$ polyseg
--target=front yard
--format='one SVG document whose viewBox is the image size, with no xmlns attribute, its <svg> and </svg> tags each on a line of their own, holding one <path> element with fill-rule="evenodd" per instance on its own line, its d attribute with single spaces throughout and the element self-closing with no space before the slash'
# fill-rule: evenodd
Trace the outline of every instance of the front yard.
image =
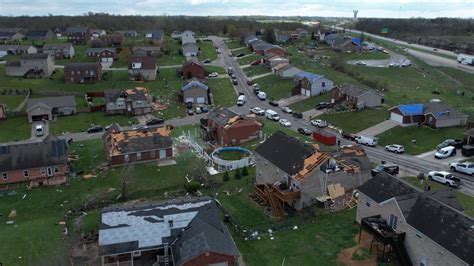
<svg viewBox="0 0 474 266">
<path fill-rule="evenodd" d="M 242 47 L 244 47 L 244 44 L 238 40 L 234 40 L 230 41 L 226 41 L 225 43 L 228 48 L 228 49 L 233 50 L 231 49 L 236 49 Z"/>
<path fill-rule="evenodd" d="M 399 144 L 404 146 L 406 153 L 413 155 L 415 155 L 434 150 L 438 144 L 447 139 L 463 138 L 463 135 L 466 129 L 465 128 L 457 127 L 434 129 L 425 126 L 419 127 L 416 126 L 406 127 L 397 126 L 377 136 L 379 138 L 378 143 L 381 147 L 390 144 Z M 412 139 L 417 142 L 413 144 Z"/>
<path fill-rule="evenodd" d="M 270 73 L 272 72 L 270 68 L 265 66 L 259 65 L 257 66 L 251 66 L 243 69 L 244 71 L 244 72 L 248 78 L 252 78 L 254 76 Z"/>
<path fill-rule="evenodd" d="M 213 46 L 212 42 L 200 41 L 198 44 L 200 49 L 200 53 L 198 57 L 199 60 L 201 61 L 207 59 L 215 60 L 217 59 L 217 55 L 216 51 Z"/>
<path fill-rule="evenodd" d="M 22 117 L 9 117 L 4 120 L 0 120 L 0 143 L 18 140 L 23 140 L 31 138 L 31 127 L 26 116 Z"/>
<path fill-rule="evenodd" d="M 236 104 L 237 97 L 233 86 L 228 78 L 216 78 L 214 79 L 209 79 L 207 83 L 213 95 L 214 99 L 214 106 L 230 107 Z"/>
<path fill-rule="evenodd" d="M 387 119 L 388 113 L 386 107 L 382 107 L 378 108 L 370 108 L 363 110 L 330 114 L 326 113 L 321 115 L 316 118 L 320 119 L 325 120 L 329 123 L 347 132 L 352 133 L 357 133 L 363 130 L 379 123 Z"/>
<path fill-rule="evenodd" d="M 300 101 L 290 105 L 289 107 L 293 110 L 299 112 L 304 112 L 314 108 L 319 102 L 330 102 L 330 93 L 325 93 L 325 94 L 314 96 L 311 97 Z"/>
<path fill-rule="evenodd" d="M 271 100 L 271 99 L 276 100 L 289 97 L 291 96 L 291 92 L 293 85 L 293 79 L 283 79 L 276 75 L 271 75 L 263 77 L 256 79 L 252 81 L 259 84 L 261 90 L 267 93 L 267 98 Z"/>
<path fill-rule="evenodd" d="M 131 118 L 121 115 L 110 116 L 106 116 L 104 112 L 94 112 L 92 113 L 80 113 L 76 115 L 59 117 L 54 121 L 51 121 L 49 125 L 51 133 L 58 135 L 64 133 L 82 132 L 87 130 L 90 127 L 94 125 L 101 125 L 105 127 L 110 124 L 117 123 L 123 126 L 130 126 L 138 123 L 137 118 Z"/>
<path fill-rule="evenodd" d="M 243 65 L 247 65 L 251 63 L 256 60 L 264 58 L 263 57 L 263 56 L 255 54 L 251 54 L 241 58 L 236 59 L 237 63 L 242 66 Z"/>
</svg>

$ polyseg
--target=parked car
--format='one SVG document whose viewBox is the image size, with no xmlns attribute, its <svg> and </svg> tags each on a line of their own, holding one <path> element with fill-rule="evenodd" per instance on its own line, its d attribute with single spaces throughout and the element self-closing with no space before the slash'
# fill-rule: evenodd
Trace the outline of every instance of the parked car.
<svg viewBox="0 0 474 266">
<path fill-rule="evenodd" d="M 457 155 L 456 154 L 456 148 L 453 146 L 447 146 L 449 147 L 445 147 L 437 151 L 434 156 L 437 159 L 444 159 L 449 157 Z"/>
<path fill-rule="evenodd" d="M 300 127 L 299 129 L 298 127 L 298 132 L 304 135 L 308 136 L 312 134 L 312 130 L 308 129 L 309 128 Z"/>
<path fill-rule="evenodd" d="M 253 85 L 253 81 L 249 80 L 247 80 L 247 85 Z"/>
<path fill-rule="evenodd" d="M 216 72 L 213 72 L 208 75 L 210 77 L 217 77 L 220 75 Z"/>
<path fill-rule="evenodd" d="M 382 164 L 375 167 L 375 168 L 371 170 L 371 175 L 374 176 L 381 172 L 385 172 L 395 176 L 398 175 L 399 171 L 399 166 L 394 164 Z"/>
<path fill-rule="evenodd" d="M 187 109 L 187 114 L 190 116 L 194 115 L 194 111 L 191 107 L 191 109 Z"/>
<path fill-rule="evenodd" d="M 364 66 L 367 64 L 363 61 L 358 61 L 357 60 L 356 65 L 360 65 Z"/>
<path fill-rule="evenodd" d="M 238 83 L 236 79 L 233 79 L 232 81 L 233 85 L 238 85 Z"/>
<path fill-rule="evenodd" d="M 265 116 L 269 119 L 275 121 L 279 121 L 280 119 L 279 115 L 278 114 L 278 113 L 273 110 L 269 109 L 268 108 L 265 112 Z"/>
<path fill-rule="evenodd" d="M 245 95 L 239 95 L 238 99 L 237 100 L 237 106 L 243 106 L 245 104 L 246 100 L 246 99 Z"/>
<path fill-rule="evenodd" d="M 357 136 L 354 134 L 353 134 L 343 131 L 341 134 L 343 138 L 348 139 L 352 141 L 354 141 L 355 140 Z"/>
<path fill-rule="evenodd" d="M 322 102 L 318 103 L 315 107 L 316 110 L 321 110 L 329 107 L 330 104 L 327 102 Z"/>
<path fill-rule="evenodd" d="M 98 125 L 94 126 L 93 126 L 87 129 L 87 133 L 90 133 L 88 134 L 93 133 L 102 132 L 104 130 L 102 126 Z"/>
<path fill-rule="evenodd" d="M 436 146 L 436 150 L 439 150 L 446 147 L 450 146 L 454 146 L 455 144 L 455 140 L 453 139 L 447 139 L 445 140 Z"/>
<path fill-rule="evenodd" d="M 301 118 L 299 119 L 303 118 L 303 114 L 299 112 L 294 112 L 293 111 L 292 116 L 296 118 Z"/>
<path fill-rule="evenodd" d="M 289 127 L 291 126 L 291 122 L 286 119 L 281 119 L 280 118 L 279 123 L 285 127 Z"/>
<path fill-rule="evenodd" d="M 290 114 L 293 112 L 290 108 L 285 106 L 286 107 L 283 107 L 281 108 L 282 112 Z"/>
<path fill-rule="evenodd" d="M 265 113 L 265 112 L 262 108 L 258 107 L 254 107 L 250 109 L 250 112 L 257 115 L 264 115 Z"/>
<path fill-rule="evenodd" d="M 253 91 L 255 95 L 258 95 L 259 91 L 260 93 L 260 88 L 258 87 L 253 87 Z"/>
<path fill-rule="evenodd" d="M 193 107 L 193 102 L 186 102 L 186 108 L 188 109 L 192 109 Z"/>
<path fill-rule="evenodd" d="M 311 125 L 318 127 L 323 128 L 327 126 L 327 122 L 323 120 L 318 119 L 314 119 L 310 121 Z"/>
<path fill-rule="evenodd" d="M 136 125 L 133 127 L 135 130 L 139 130 L 144 131 L 148 129 L 148 126 L 144 125 Z"/>
<path fill-rule="evenodd" d="M 206 64 L 211 63 L 211 59 L 206 59 L 202 62 Z"/>
<path fill-rule="evenodd" d="M 373 147 L 377 146 L 377 138 L 366 136 L 359 136 L 355 138 L 355 141 L 359 144 Z"/>
<path fill-rule="evenodd" d="M 269 102 L 270 105 L 275 107 L 279 107 L 277 106 L 279 105 L 277 101 L 272 100 L 272 101 Z"/>
<path fill-rule="evenodd" d="M 42 124 L 38 124 L 40 125 L 36 125 L 35 128 L 35 135 L 38 137 L 40 137 L 44 135 L 44 125 Z"/>
<path fill-rule="evenodd" d="M 201 107 L 196 107 L 195 110 L 196 115 L 197 114 L 201 114 L 202 112 Z"/>
<path fill-rule="evenodd" d="M 205 106 L 201 106 L 201 109 L 202 113 L 207 113 L 208 112 L 208 108 Z"/>
<path fill-rule="evenodd" d="M 400 154 L 404 152 L 405 151 L 403 146 L 401 145 L 396 144 L 393 144 L 385 146 L 385 150 L 387 151 L 396 153 Z"/>
<path fill-rule="evenodd" d="M 470 175 L 474 177 L 474 163 L 468 162 L 454 162 L 450 164 L 449 165 L 449 166 L 452 171 L 466 173 L 464 174 Z"/>
<path fill-rule="evenodd" d="M 236 75 L 233 73 L 231 73 L 230 76 L 232 79 L 236 79 Z"/>
<path fill-rule="evenodd" d="M 461 184 L 461 180 L 450 173 L 445 171 L 432 171 L 428 173 L 428 179 L 452 187 L 459 187 Z"/>
<path fill-rule="evenodd" d="M 146 121 L 146 125 L 148 126 L 155 125 L 163 124 L 164 123 L 164 119 L 160 118 L 152 118 L 154 119 L 150 119 Z"/>
<path fill-rule="evenodd" d="M 257 97 L 261 100 L 266 100 L 267 96 L 267 94 L 265 92 L 261 91 L 260 90 L 257 94 Z"/>
</svg>

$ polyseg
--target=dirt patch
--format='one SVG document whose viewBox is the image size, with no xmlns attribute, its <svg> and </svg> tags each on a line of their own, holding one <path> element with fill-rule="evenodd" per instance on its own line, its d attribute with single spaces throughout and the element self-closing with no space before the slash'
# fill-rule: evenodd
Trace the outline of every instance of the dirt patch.
<svg viewBox="0 0 474 266">
<path fill-rule="evenodd" d="M 354 241 L 359 244 L 355 246 L 342 250 L 338 255 L 338 263 L 348 266 L 377 266 L 376 260 L 376 256 L 373 252 L 370 256 L 367 251 L 370 249 L 371 240 L 371 236 L 367 232 L 363 231 L 362 232 L 361 242 L 359 243 L 359 234 L 354 235 Z"/>
</svg>

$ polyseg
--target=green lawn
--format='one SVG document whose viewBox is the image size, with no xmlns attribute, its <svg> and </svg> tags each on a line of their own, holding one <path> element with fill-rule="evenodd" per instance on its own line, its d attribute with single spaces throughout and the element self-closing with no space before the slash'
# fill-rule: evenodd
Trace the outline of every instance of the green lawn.
<svg viewBox="0 0 474 266">
<path fill-rule="evenodd" d="M 235 50 L 232 51 L 233 56 L 234 55 L 242 54 L 240 53 L 247 55 L 247 54 L 251 54 L 252 53 L 248 48 L 244 47 L 241 48 L 236 50 Z"/>
<path fill-rule="evenodd" d="M 350 112 L 346 112 L 331 114 L 323 114 L 317 117 L 320 119 L 325 120 L 329 123 L 347 132 L 356 133 L 361 131 L 367 128 L 377 124 L 385 120 L 388 116 L 388 112 L 385 106 L 380 108 L 370 108 L 363 110 Z"/>
<path fill-rule="evenodd" d="M 256 79 L 252 81 L 259 84 L 261 90 L 267 92 L 267 98 L 270 99 L 278 100 L 282 98 L 286 98 L 291 96 L 291 92 L 293 85 L 293 79 L 283 79 L 276 75 L 271 75 L 263 77 Z"/>
<path fill-rule="evenodd" d="M 455 127 L 436 129 L 429 128 L 424 126 L 420 127 L 415 126 L 409 127 L 405 127 L 397 126 L 377 136 L 379 139 L 378 144 L 382 146 L 390 144 L 399 144 L 404 146 L 406 153 L 413 155 L 420 154 L 435 149 L 436 146 L 444 140 L 449 138 L 453 139 L 458 138 L 462 138 L 466 128 Z M 412 140 L 416 140 L 416 144 L 412 144 Z"/>
<path fill-rule="evenodd" d="M 25 99 L 26 95 L 0 95 L 0 104 L 4 104 L 7 106 L 7 110 L 13 111 L 21 102 Z"/>
<path fill-rule="evenodd" d="M 106 126 L 113 123 L 117 123 L 123 126 L 129 126 L 138 123 L 137 118 L 131 118 L 124 116 L 120 115 L 112 116 L 106 116 L 104 112 L 93 112 L 91 113 L 81 113 L 72 116 L 68 116 L 58 117 L 56 121 L 52 121 L 50 124 L 50 132 L 54 134 L 61 134 L 65 132 L 80 132 L 86 130 L 93 125 L 99 125 Z"/>
<path fill-rule="evenodd" d="M 255 54 L 251 54 L 253 55 L 249 55 L 242 58 L 237 59 L 237 63 L 242 66 L 243 65 L 247 65 L 256 60 L 263 58 L 263 56 Z"/>
<path fill-rule="evenodd" d="M 200 49 L 200 53 L 198 57 L 199 60 L 203 60 L 208 59 L 215 60 L 217 59 L 217 55 L 216 51 L 213 46 L 212 42 L 210 42 L 200 41 L 198 44 Z"/>
<path fill-rule="evenodd" d="M 219 78 L 215 79 L 209 79 L 207 83 L 213 95 L 214 99 L 214 105 L 217 106 L 231 107 L 231 106 L 235 105 L 237 98 L 235 91 L 231 82 L 228 78 Z"/>
<path fill-rule="evenodd" d="M 289 107 L 293 110 L 299 112 L 304 112 L 313 108 L 315 108 L 315 105 L 320 102 L 329 102 L 331 97 L 330 93 L 324 93 L 326 94 L 311 97 L 295 103 L 290 105 Z"/>
<path fill-rule="evenodd" d="M 26 116 L 21 117 L 9 117 L 4 120 L 0 120 L 0 143 L 5 142 L 17 140 L 23 140 L 31 138 L 31 129 L 30 125 Z"/>
<path fill-rule="evenodd" d="M 157 58 L 157 63 L 160 68 L 160 66 L 175 65 L 179 65 L 183 64 L 186 60 L 186 58 L 180 53 L 181 47 L 178 40 L 171 40 L 171 50 L 169 54 L 167 55 L 162 55 Z"/>
<path fill-rule="evenodd" d="M 464 212 L 468 215 L 472 217 L 474 217 L 474 197 L 472 197 L 461 192 L 456 190 L 452 190 L 453 194 L 456 196 L 464 210 Z M 416 177 L 402 177 L 401 179 L 405 180 L 406 181 L 416 187 L 417 187 L 422 190 L 424 189 L 425 183 L 421 183 L 419 179 Z M 433 181 L 428 180 L 424 181 L 431 187 L 431 190 L 434 190 L 446 188 L 447 187 L 443 185 Z"/>
<path fill-rule="evenodd" d="M 242 47 L 244 47 L 244 44 L 238 40 L 233 40 L 235 41 L 226 41 L 225 43 L 229 50 L 230 48 L 230 50 Z"/>
<path fill-rule="evenodd" d="M 270 68 L 265 66 L 259 65 L 257 66 L 251 66 L 243 69 L 245 74 L 247 75 L 247 77 L 251 78 L 251 77 L 272 72 Z"/>
<path fill-rule="evenodd" d="M 345 61 L 352 60 L 379 60 L 386 59 L 390 58 L 390 55 L 382 52 L 373 52 L 363 51 L 365 52 L 355 53 L 348 53 L 342 54 L 342 56 Z"/>
<path fill-rule="evenodd" d="M 216 72 L 220 74 L 225 74 L 226 72 L 224 68 L 218 66 L 204 65 L 204 67 L 209 73 Z"/>
</svg>

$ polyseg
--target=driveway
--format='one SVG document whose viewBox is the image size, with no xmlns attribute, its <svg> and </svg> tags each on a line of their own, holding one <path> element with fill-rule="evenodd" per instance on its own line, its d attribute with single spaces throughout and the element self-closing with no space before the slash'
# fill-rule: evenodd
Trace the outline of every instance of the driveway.
<svg viewBox="0 0 474 266">
<path fill-rule="evenodd" d="M 454 156 L 443 159 L 437 159 L 433 156 L 436 152 L 436 150 L 434 150 L 421 154 L 415 156 L 415 157 L 424 159 L 425 160 L 439 164 L 443 166 L 449 166 L 450 163 L 459 161 L 464 160 L 469 158 L 462 156 L 461 151 L 459 150 L 456 151 L 456 155 Z"/>
<path fill-rule="evenodd" d="M 363 130 L 356 134 L 358 135 L 369 136 L 374 137 L 398 125 L 395 121 L 391 120 L 385 120 L 385 121 Z"/>
<path fill-rule="evenodd" d="M 41 140 L 45 138 L 49 133 L 49 124 L 48 122 L 38 121 L 40 122 L 35 122 L 31 124 L 31 136 L 30 140 L 34 141 L 37 140 Z M 36 136 L 35 127 L 38 125 L 43 125 L 43 132 L 44 132 L 43 136 Z"/>
<path fill-rule="evenodd" d="M 390 53 L 390 57 L 389 59 L 377 60 L 362 60 L 364 59 L 356 60 L 351 60 L 346 62 L 349 64 L 356 65 L 358 61 L 362 61 L 366 63 L 365 67 L 383 67 L 388 68 L 391 63 L 401 64 L 408 59 L 404 56 L 400 54 L 391 51 Z"/>
</svg>

